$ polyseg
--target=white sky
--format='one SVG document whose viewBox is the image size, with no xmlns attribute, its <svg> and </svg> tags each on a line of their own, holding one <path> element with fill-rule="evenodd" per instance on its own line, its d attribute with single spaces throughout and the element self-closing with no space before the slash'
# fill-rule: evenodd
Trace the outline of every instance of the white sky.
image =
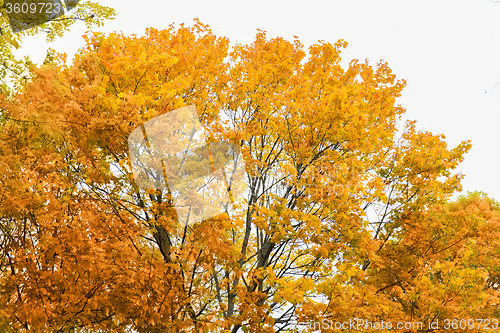
<svg viewBox="0 0 500 333">
<path fill-rule="evenodd" d="M 258 29 L 266 30 L 268 37 L 283 37 L 291 41 L 296 34 L 306 47 L 321 40 L 333 43 L 339 39 L 345 39 L 350 45 L 343 53 L 345 63 L 354 58 L 362 60 L 368 59 L 373 66 L 382 59 L 386 61 L 398 78 L 405 79 L 408 83 L 399 102 L 407 109 L 406 118 L 418 121 L 417 129 L 445 135 L 449 147 L 454 147 L 463 140 L 472 140 L 473 147 L 458 170 L 466 175 L 462 183 L 465 191 L 481 190 L 500 201 L 499 153 L 500 133 L 500 84 L 494 88 L 500 80 L 500 4 L 494 4 L 488 0 L 422 0 L 418 1 L 392 0 L 271 1 L 254 0 L 245 2 L 229 1 L 169 1 L 93 0 L 117 9 L 117 18 L 96 29 L 103 32 L 122 31 L 126 35 L 134 34 L 143 35 L 147 27 L 166 28 L 172 23 L 184 23 L 190 27 L 195 17 L 208 24 L 216 35 L 228 37 L 232 43 L 252 43 Z M 33 61 L 40 63 L 44 58 L 48 47 L 67 53 L 69 58 L 84 44 L 82 37 L 86 29 L 83 23 L 76 23 L 65 37 L 51 44 L 46 43 L 43 35 L 24 40 L 23 49 L 17 54 L 28 54 Z"/>
</svg>

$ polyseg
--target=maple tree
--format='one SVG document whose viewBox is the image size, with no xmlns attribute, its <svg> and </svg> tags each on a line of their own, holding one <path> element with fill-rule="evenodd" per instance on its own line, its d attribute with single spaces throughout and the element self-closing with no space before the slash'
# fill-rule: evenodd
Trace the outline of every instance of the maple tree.
<svg viewBox="0 0 500 333">
<path fill-rule="evenodd" d="M 143 37 L 96 33 L 86 36 L 87 44 L 69 65 L 60 53 L 55 62 L 33 69 L 33 80 L 14 96 L 0 100 L 5 116 L 0 139 L 0 211 L 1 271 L 0 317 L 4 330 L 38 332 L 108 331 L 163 332 L 243 331 L 256 332 L 298 331 L 298 323 L 354 318 L 408 320 L 454 317 L 493 316 L 498 302 L 498 204 L 477 193 L 449 204 L 450 196 L 460 188 L 461 174 L 451 174 L 471 146 L 467 141 L 449 150 L 442 136 L 416 131 L 414 122 L 408 122 L 400 139 L 396 127 L 405 110 L 395 102 L 404 87 L 383 61 L 375 67 L 355 60 L 342 69 L 340 54 L 347 42 L 321 42 L 309 47 L 307 57 L 301 42 L 268 37 L 260 30 L 252 44 L 230 47 L 228 39 L 215 36 L 208 27 L 197 21 L 193 27 L 171 27 L 165 30 L 148 29 Z M 239 144 L 245 160 L 249 191 L 235 200 L 235 214 L 225 214 L 188 226 L 179 224 L 169 189 L 150 190 L 138 187 L 132 175 L 126 140 L 131 132 L 149 119 L 188 105 L 195 105 L 209 141 Z"/>
</svg>

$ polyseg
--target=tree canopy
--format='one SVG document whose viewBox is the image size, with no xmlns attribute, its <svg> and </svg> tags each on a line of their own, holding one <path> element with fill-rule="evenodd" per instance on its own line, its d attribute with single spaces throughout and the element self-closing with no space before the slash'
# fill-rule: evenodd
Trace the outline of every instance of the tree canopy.
<svg viewBox="0 0 500 333">
<path fill-rule="evenodd" d="M 452 173 L 472 145 L 467 141 L 448 149 L 443 136 L 415 130 L 415 122 L 407 122 L 400 137 L 397 128 L 405 109 L 396 103 L 405 85 L 383 61 L 375 66 L 354 60 L 343 69 L 340 56 L 347 42 L 320 42 L 305 49 L 298 39 L 269 38 L 260 30 L 252 44 L 230 47 L 226 38 L 216 36 L 198 20 L 192 27 L 172 26 L 165 30 L 148 29 L 143 37 L 96 33 L 86 36 L 87 44 L 69 65 L 60 53 L 53 62 L 31 70 L 33 78 L 20 92 L 0 102 L 6 116 L 0 139 L 0 317 L 7 332 L 73 332 L 87 330 L 117 332 L 295 332 L 302 322 L 311 333 L 315 323 L 340 322 L 355 318 L 371 321 L 430 321 L 447 319 L 495 318 L 498 305 L 499 205 L 479 192 L 449 203 L 452 194 L 460 189 L 461 174 Z M 131 132 L 153 118 L 189 105 L 195 106 L 209 142 L 223 142 L 241 146 L 249 190 L 234 198 L 234 215 L 224 214 L 187 226 L 179 222 L 169 189 L 141 189 L 133 177 L 127 141 Z M 353 331 L 369 331 L 365 326 Z M 481 331 L 476 321 L 474 330 Z"/>
</svg>

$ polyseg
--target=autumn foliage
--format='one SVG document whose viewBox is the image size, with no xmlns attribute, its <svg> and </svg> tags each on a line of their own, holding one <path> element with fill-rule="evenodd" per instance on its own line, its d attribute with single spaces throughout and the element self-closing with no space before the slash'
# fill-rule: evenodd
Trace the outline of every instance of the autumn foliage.
<svg viewBox="0 0 500 333">
<path fill-rule="evenodd" d="M 77 332 L 85 330 L 115 332 L 260 332 L 297 331 L 299 322 L 342 321 L 351 318 L 391 321 L 427 321 L 439 318 L 495 318 L 498 308 L 500 208 L 496 203 L 478 192 L 450 204 L 450 196 L 460 188 L 461 175 L 452 173 L 471 146 L 468 141 L 449 149 L 442 136 L 416 130 L 414 121 L 406 123 L 402 137 L 396 128 L 405 110 L 395 102 L 406 83 L 398 80 L 384 61 L 374 66 L 354 60 L 344 69 L 339 62 L 345 42 L 314 44 L 306 52 L 299 40 L 288 41 L 258 32 L 253 43 L 229 48 L 229 40 L 213 35 L 208 27 L 198 22 L 192 28 L 148 29 L 144 37 L 94 34 L 86 36 L 87 44 L 69 65 L 62 54 L 55 61 L 32 70 L 34 79 L 15 95 L 1 100 L 2 118 L 0 138 L 0 321 L 5 330 L 19 332 Z M 237 143 L 242 149 L 248 174 L 249 193 L 235 203 L 240 214 L 224 215 L 187 227 L 178 223 L 169 190 L 145 190 L 137 186 L 131 173 L 127 144 L 128 135 L 141 124 L 163 113 L 194 104 L 210 141 Z"/>
</svg>

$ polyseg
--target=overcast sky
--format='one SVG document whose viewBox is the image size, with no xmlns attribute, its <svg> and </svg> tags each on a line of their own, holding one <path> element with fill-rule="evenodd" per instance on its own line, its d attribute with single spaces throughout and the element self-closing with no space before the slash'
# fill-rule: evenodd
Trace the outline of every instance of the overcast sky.
<svg viewBox="0 0 500 333">
<path fill-rule="evenodd" d="M 500 163 L 500 84 L 496 85 L 500 80 L 500 5 L 487 0 L 423 0 L 417 1 L 395 0 L 268 1 L 256 0 L 244 2 L 230 1 L 166 1 L 94 0 L 101 4 L 116 8 L 116 19 L 95 30 L 104 32 L 121 31 L 126 35 L 144 35 L 146 27 L 167 28 L 171 23 L 192 25 L 196 17 L 209 26 L 216 35 L 228 37 L 232 43 L 252 43 L 258 29 L 265 30 L 269 37 L 282 37 L 291 41 L 295 34 L 306 47 L 321 40 L 333 43 L 339 39 L 345 39 L 349 45 L 342 55 L 345 65 L 352 59 L 369 60 L 372 66 L 384 59 L 399 79 L 405 79 L 408 84 L 398 102 L 407 109 L 406 119 L 417 120 L 417 129 L 445 135 L 449 147 L 454 147 L 463 140 L 472 140 L 473 147 L 458 170 L 466 175 L 462 183 L 465 191 L 481 190 L 500 201 L 500 179 L 498 170 Z M 65 37 L 48 45 L 42 35 L 26 39 L 19 54 L 28 54 L 32 60 L 39 63 L 43 61 L 48 47 L 67 53 L 69 59 L 84 43 L 82 37 L 86 30 L 83 23 L 76 23 Z"/>
</svg>

